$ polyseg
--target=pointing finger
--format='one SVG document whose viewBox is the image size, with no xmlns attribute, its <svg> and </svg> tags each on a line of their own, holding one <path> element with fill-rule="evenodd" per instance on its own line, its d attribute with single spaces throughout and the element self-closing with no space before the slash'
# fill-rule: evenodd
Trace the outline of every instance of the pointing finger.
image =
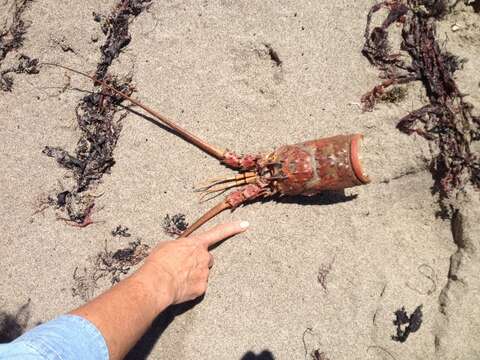
<svg viewBox="0 0 480 360">
<path fill-rule="evenodd" d="M 244 231 L 249 227 L 249 223 L 245 221 L 237 221 L 218 225 L 199 235 L 195 236 L 195 240 L 199 241 L 207 247 L 209 247 L 221 241 Z"/>
</svg>

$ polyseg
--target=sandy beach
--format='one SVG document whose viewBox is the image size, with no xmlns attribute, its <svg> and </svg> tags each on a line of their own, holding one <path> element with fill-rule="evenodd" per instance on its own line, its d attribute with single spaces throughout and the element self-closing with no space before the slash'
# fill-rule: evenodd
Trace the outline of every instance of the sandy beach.
<svg viewBox="0 0 480 360">
<path fill-rule="evenodd" d="M 276 147 L 339 134 L 362 133 L 365 137 L 362 155 L 371 184 L 344 190 L 345 194 L 333 193 L 256 202 L 220 215 L 206 226 L 233 219 L 249 220 L 250 230 L 214 248 L 215 263 L 205 297 L 195 305 L 172 307 L 155 322 L 152 328 L 130 355 L 130 359 L 325 359 L 478 359 L 480 355 L 480 224 L 480 199 L 478 189 L 470 183 L 452 199 L 452 216 L 439 218 L 439 195 L 432 193 L 433 181 L 429 166 L 438 149 L 419 135 L 407 135 L 396 128 L 399 119 L 426 103 L 426 91 L 420 80 L 404 85 L 405 97 L 397 103 L 378 102 L 372 111 L 362 111 L 361 96 L 379 83 L 379 72 L 362 54 L 367 13 L 376 1 L 230 1 L 153 1 L 149 7 L 128 21 L 131 40 L 107 70 L 118 76 L 131 75 L 135 97 L 213 144 L 243 153 L 269 152 Z M 38 73 L 12 73 L 12 91 L 0 91 L 0 186 L 1 235 L 0 313 L 15 315 L 21 306 L 30 303 L 18 320 L 27 329 L 67 311 L 112 285 L 111 273 L 102 273 L 94 282 L 92 273 L 98 254 L 118 251 L 136 240 L 150 247 L 169 238 L 162 226 L 165 216 L 183 213 L 190 224 L 219 200 L 200 203 L 194 187 L 206 179 L 234 172 L 184 140 L 122 108 L 115 116 L 125 115 L 113 155 L 115 165 L 87 190 L 92 200 L 91 225 L 80 228 L 60 219 L 69 215 L 48 201 L 74 184 L 73 174 L 42 153 L 46 146 L 60 147 L 74 154 L 81 134 L 74 111 L 93 81 L 56 67 L 40 66 Z M 101 20 L 114 10 L 118 1 L 50 1 L 29 2 L 21 15 L 27 25 L 22 46 L 9 52 L 0 64 L 0 70 L 16 64 L 21 55 L 94 73 L 101 58 L 100 47 L 106 42 Z M 460 1 L 437 25 L 438 43 L 466 62 L 455 74 L 456 85 L 480 114 L 480 14 Z M 409 315 L 421 305 L 422 325 L 403 342 L 396 341 L 395 311 L 404 308 Z M 9 27 L 17 0 L 0 0 L 0 27 Z M 127 227 L 129 236 L 111 235 L 118 226 Z M 470 145 L 479 154 L 479 140 Z"/>
</svg>

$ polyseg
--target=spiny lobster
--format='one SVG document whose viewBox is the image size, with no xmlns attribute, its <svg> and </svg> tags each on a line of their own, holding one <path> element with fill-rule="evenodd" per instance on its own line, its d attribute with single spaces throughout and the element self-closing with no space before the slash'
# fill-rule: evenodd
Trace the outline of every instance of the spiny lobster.
<svg viewBox="0 0 480 360">
<path fill-rule="evenodd" d="M 173 121 L 148 107 L 134 98 L 123 93 L 107 83 L 85 73 L 62 65 L 46 64 L 60 67 L 88 78 L 139 107 L 155 118 L 185 140 L 195 145 L 227 166 L 240 172 L 233 176 L 213 180 L 200 190 L 206 195 L 223 192 L 232 188 L 243 186 L 227 195 L 225 199 L 212 208 L 184 231 L 181 236 L 187 236 L 221 212 L 227 209 L 234 209 L 247 202 L 260 198 L 271 197 L 275 195 L 284 196 L 304 195 L 309 196 L 328 190 L 338 190 L 369 183 L 370 179 L 364 174 L 359 156 L 360 143 L 363 136 L 359 134 L 343 135 L 309 141 L 292 145 L 285 145 L 265 155 L 255 154 L 239 155 L 234 152 L 211 145 L 178 125 Z"/>
</svg>

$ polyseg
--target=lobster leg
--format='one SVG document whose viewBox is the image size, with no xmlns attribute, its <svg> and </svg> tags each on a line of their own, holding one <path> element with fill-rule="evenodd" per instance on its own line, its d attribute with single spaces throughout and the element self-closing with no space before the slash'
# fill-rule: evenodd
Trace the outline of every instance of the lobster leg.
<svg viewBox="0 0 480 360">
<path fill-rule="evenodd" d="M 250 154 L 244 155 L 238 155 L 235 153 L 230 151 L 226 151 L 223 155 L 222 163 L 234 169 L 237 169 L 243 171 L 248 171 L 253 170 L 257 168 L 258 162 L 262 157 L 259 155 L 254 155 Z"/>
<path fill-rule="evenodd" d="M 224 200 L 212 208 L 184 231 L 179 237 L 187 237 L 204 224 L 223 211 L 227 209 L 234 209 L 244 203 L 255 199 L 262 196 L 262 197 L 273 195 L 270 189 L 260 184 L 250 184 L 229 194 Z"/>
</svg>

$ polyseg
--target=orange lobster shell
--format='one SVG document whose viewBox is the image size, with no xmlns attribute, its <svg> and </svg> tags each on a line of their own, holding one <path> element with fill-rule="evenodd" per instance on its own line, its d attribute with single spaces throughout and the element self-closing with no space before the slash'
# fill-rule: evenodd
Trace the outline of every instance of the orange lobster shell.
<svg viewBox="0 0 480 360">
<path fill-rule="evenodd" d="M 277 191 L 283 195 L 313 195 L 326 190 L 338 190 L 368 183 L 370 180 L 363 173 L 359 157 L 359 146 L 363 135 L 357 134 L 351 135 L 342 135 L 305 142 L 293 145 L 282 146 L 274 152 L 269 157 L 273 163 L 280 163 L 281 167 L 275 169 L 272 177 L 283 179 L 277 181 L 275 185 Z"/>
</svg>

